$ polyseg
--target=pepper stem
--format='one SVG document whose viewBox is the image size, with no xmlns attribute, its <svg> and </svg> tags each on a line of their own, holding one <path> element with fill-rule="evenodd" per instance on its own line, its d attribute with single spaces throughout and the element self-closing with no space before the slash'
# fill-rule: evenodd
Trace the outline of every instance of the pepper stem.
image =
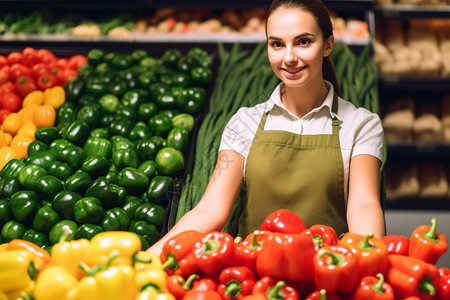
<svg viewBox="0 0 450 300">
<path fill-rule="evenodd" d="M 242 240 L 242 237 L 238 236 L 234 239 L 234 243 L 238 244 L 242 242 L 243 238 Z"/>
<path fill-rule="evenodd" d="M 169 253 L 166 258 L 166 260 L 164 264 L 162 265 L 162 269 L 164 270 L 170 268 L 168 269 L 176 270 L 179 268 L 178 261 L 176 257 L 173 254 Z"/>
<path fill-rule="evenodd" d="M 327 296 L 326 291 L 325 289 L 321 289 L 319 292 L 320 298 L 320 300 L 327 300 Z"/>
<path fill-rule="evenodd" d="M 373 249 L 375 247 L 374 245 L 370 243 L 369 239 L 375 236 L 373 232 L 368 232 L 370 233 L 367 233 L 363 240 L 358 242 L 358 245 L 361 250 L 366 250 Z"/>
<path fill-rule="evenodd" d="M 343 263 L 345 261 L 344 256 L 341 255 L 327 250 L 322 248 L 318 250 L 318 254 L 320 258 L 322 258 L 326 255 L 328 255 L 327 264 L 330 265 L 339 265 Z"/>
<path fill-rule="evenodd" d="M 283 286 L 284 288 L 286 284 L 284 281 L 278 281 L 275 285 L 267 289 L 266 295 L 267 295 L 270 300 L 276 300 L 280 299 L 280 300 L 284 298 L 284 294 L 282 290 Z"/>
<path fill-rule="evenodd" d="M 431 279 L 429 276 L 427 276 L 423 278 L 419 283 L 418 289 L 420 293 L 428 294 L 431 295 L 435 295 L 436 291 Z"/>
<path fill-rule="evenodd" d="M 439 238 L 437 234 L 436 235 L 437 222 L 436 218 L 432 218 L 431 221 L 431 226 L 429 231 L 424 233 L 423 235 L 427 238 L 434 242 L 440 241 L 439 240 Z"/>
<path fill-rule="evenodd" d="M 225 294 L 230 297 L 233 298 L 237 298 L 240 294 L 241 296 L 241 283 L 238 281 L 233 279 L 233 280 L 228 281 L 225 286 Z"/>
<path fill-rule="evenodd" d="M 259 230 L 255 230 L 253 233 L 253 234 L 250 245 L 246 248 L 251 249 L 255 249 L 261 246 L 262 246 L 263 242 L 259 243 L 257 239 L 260 234 L 260 232 Z"/>
<path fill-rule="evenodd" d="M 116 252 L 114 252 L 108 259 L 104 265 L 96 265 L 90 268 L 88 265 L 83 262 L 79 262 L 79 267 L 84 271 L 87 276 L 93 276 L 97 273 L 101 271 L 107 270 L 110 266 L 113 260 L 119 256 L 120 255 Z"/>
<path fill-rule="evenodd" d="M 323 240 L 322 236 L 318 235 L 314 235 L 313 237 L 312 235 L 312 240 L 315 246 L 319 246 L 317 247 L 321 248 L 323 247 Z"/>
<path fill-rule="evenodd" d="M 385 294 L 385 292 L 383 288 L 384 280 L 384 276 L 380 273 L 379 273 L 375 275 L 377 276 L 375 277 L 379 278 L 379 281 L 377 283 L 369 285 L 371 286 L 371 287 L 376 293 L 381 294 Z"/>
<path fill-rule="evenodd" d="M 192 285 L 195 280 L 198 279 L 199 276 L 196 274 L 191 274 L 186 281 L 183 282 L 183 278 L 181 277 L 182 276 L 178 277 L 178 280 L 182 286 L 183 289 L 186 290 L 190 290 L 192 289 Z"/>
<path fill-rule="evenodd" d="M 132 257 L 132 266 L 135 266 L 136 263 L 143 263 L 148 264 L 152 262 L 152 259 L 150 258 L 142 258 L 140 257 L 138 252 L 135 252 Z"/>
<path fill-rule="evenodd" d="M 37 274 L 39 271 L 36 265 L 32 262 L 30 262 L 30 263 L 27 270 L 29 277 L 33 280 L 35 279 Z"/>
<path fill-rule="evenodd" d="M 215 252 L 219 249 L 220 245 L 220 242 L 216 240 L 206 240 L 208 241 L 204 242 L 203 248 L 203 252 L 206 254 L 210 254 Z"/>
</svg>

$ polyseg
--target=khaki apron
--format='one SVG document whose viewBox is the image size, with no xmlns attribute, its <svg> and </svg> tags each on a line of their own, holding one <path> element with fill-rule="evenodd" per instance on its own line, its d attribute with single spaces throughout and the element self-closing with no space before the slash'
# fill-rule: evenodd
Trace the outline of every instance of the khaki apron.
<svg viewBox="0 0 450 300">
<path fill-rule="evenodd" d="M 332 118 L 332 135 L 301 135 L 279 130 L 264 131 L 264 127 L 268 113 L 263 113 L 257 132 L 250 148 L 246 163 L 245 175 L 246 202 L 239 223 L 239 235 L 244 237 L 248 234 L 259 228 L 266 216 L 275 211 L 282 208 L 291 210 L 301 217 L 307 227 L 316 224 L 323 224 L 331 226 L 335 229 L 338 235 L 348 231 L 346 219 L 346 208 L 344 190 L 344 173 L 342 156 L 339 139 L 339 119 Z M 337 113 L 338 99 L 335 93 L 333 99 L 332 112 Z"/>
</svg>

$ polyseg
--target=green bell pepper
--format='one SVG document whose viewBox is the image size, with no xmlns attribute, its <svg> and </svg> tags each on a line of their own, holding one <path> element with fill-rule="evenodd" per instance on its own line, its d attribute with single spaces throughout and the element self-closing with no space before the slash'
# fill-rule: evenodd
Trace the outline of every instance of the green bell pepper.
<svg viewBox="0 0 450 300">
<path fill-rule="evenodd" d="M 180 50 L 173 48 L 172 49 L 168 49 L 162 54 L 161 58 L 161 62 L 165 65 L 171 68 L 176 68 L 181 57 L 183 56 Z"/>
<path fill-rule="evenodd" d="M 132 195 L 127 195 L 125 199 L 125 202 L 122 207 L 127 214 L 130 220 L 133 220 L 135 217 L 135 212 L 138 206 L 142 203 L 141 199 L 136 196 Z M 0 220 L 1 222 L 1 218 L 0 216 Z"/>
<path fill-rule="evenodd" d="M 59 161 L 67 163 L 73 170 L 80 168 L 87 157 L 86 153 L 83 148 L 77 146 L 71 145 L 73 146 L 68 146 L 63 148 L 63 149 L 58 152 L 57 157 Z"/>
<path fill-rule="evenodd" d="M 172 109 L 177 107 L 176 98 L 171 92 L 165 92 L 167 93 L 159 94 L 156 99 L 156 103 L 160 109 Z"/>
<path fill-rule="evenodd" d="M 146 88 L 147 90 L 150 86 L 152 84 L 157 81 L 154 71 L 150 70 L 148 70 L 140 73 L 137 78 L 138 84 L 141 88 Z"/>
<path fill-rule="evenodd" d="M 3 227 L 5 223 L 13 218 L 11 210 L 9 206 L 9 202 L 5 199 L 0 199 L 0 227 Z M 128 206 L 127 209 L 128 210 L 129 210 Z"/>
<path fill-rule="evenodd" d="M 160 232 L 162 229 L 166 218 L 167 212 L 163 206 L 151 203 L 142 203 L 135 211 L 135 221 L 143 220 L 150 224 L 155 225 Z"/>
<path fill-rule="evenodd" d="M 22 239 L 25 233 L 28 229 L 28 227 L 22 223 L 19 222 L 15 220 L 10 220 L 6 222 L 2 228 L 1 232 L 1 236 L 4 243 L 10 242 L 11 241 L 15 239 Z"/>
<path fill-rule="evenodd" d="M 96 66 L 105 60 L 104 59 L 105 54 L 103 50 L 99 49 L 93 49 L 89 51 L 86 56 L 89 65 Z"/>
<path fill-rule="evenodd" d="M 85 122 L 81 120 L 74 120 L 67 128 L 66 127 L 62 133 L 62 138 L 63 138 L 77 146 L 83 146 L 87 139 L 89 138 L 90 134 L 90 130 L 89 125 Z"/>
<path fill-rule="evenodd" d="M 136 122 L 137 118 L 137 113 L 133 108 L 125 106 L 122 103 L 117 110 L 115 114 L 115 119 L 117 118 L 121 119 L 125 119 L 129 121 L 134 124 Z"/>
<path fill-rule="evenodd" d="M 170 147 L 174 148 L 180 151 L 184 154 L 187 150 L 189 145 L 190 138 L 189 134 L 187 130 L 181 127 L 174 127 L 169 133 L 167 137 L 167 146 Z"/>
<path fill-rule="evenodd" d="M 111 138 L 112 144 L 112 151 L 113 153 L 118 151 L 121 150 L 126 150 L 131 149 L 135 150 L 135 144 L 130 140 L 126 137 L 125 137 L 118 135 L 116 135 Z"/>
<path fill-rule="evenodd" d="M 102 118 L 100 124 L 101 122 L 101 127 L 103 127 L 107 129 L 109 132 L 109 126 L 114 119 L 115 118 L 115 114 L 103 112 Z"/>
<path fill-rule="evenodd" d="M 15 193 L 23 189 L 18 178 L 6 177 L 2 177 L 0 180 L 0 197 L 8 199 Z"/>
<path fill-rule="evenodd" d="M 111 66 L 116 69 L 121 70 L 127 69 L 128 68 L 132 65 L 133 61 L 130 55 L 125 53 L 115 53 L 111 60 Z"/>
<path fill-rule="evenodd" d="M 180 93 L 176 99 L 177 105 L 179 109 L 186 113 L 193 115 L 197 114 L 204 109 L 206 102 L 206 92 L 204 88 L 196 87 L 191 87 L 183 90 L 181 94 Z"/>
<path fill-rule="evenodd" d="M 171 81 L 172 79 L 172 85 L 176 87 L 179 87 L 186 88 L 193 85 L 193 79 L 191 74 L 189 74 L 182 72 L 176 71 L 172 76 Z"/>
<path fill-rule="evenodd" d="M 118 206 L 122 206 L 125 201 L 127 194 L 126 189 L 116 184 L 112 183 L 110 183 L 113 190 L 117 195 L 118 197 Z"/>
<path fill-rule="evenodd" d="M 82 195 L 85 193 L 92 183 L 92 180 L 88 173 L 87 173 L 83 171 L 77 171 L 68 178 L 67 179 L 64 184 L 66 190 L 68 190 L 79 194 Z"/>
<path fill-rule="evenodd" d="M 124 117 L 119 116 L 115 116 L 109 126 L 109 130 L 112 135 L 120 135 L 126 137 L 128 137 L 131 130 L 134 125 L 133 121 L 130 120 Z"/>
<path fill-rule="evenodd" d="M 61 106 L 57 111 L 56 117 L 55 124 L 58 128 L 65 127 L 65 124 L 69 124 L 76 120 L 76 108 L 69 107 L 65 107 Z"/>
<path fill-rule="evenodd" d="M 29 164 L 25 166 L 24 166 L 20 172 L 19 175 L 19 181 L 22 186 L 26 189 L 31 190 L 33 190 L 36 183 L 39 178 L 47 174 L 47 173 L 46 169 L 41 166 L 34 164 Z"/>
<path fill-rule="evenodd" d="M 107 209 L 114 207 L 121 206 L 125 200 L 119 193 L 120 191 L 115 188 L 105 177 L 101 176 L 96 179 L 88 188 L 85 194 L 85 197 L 94 197 L 98 198 L 101 202 L 103 207 Z"/>
<path fill-rule="evenodd" d="M 127 194 L 139 195 L 146 190 L 149 183 L 149 178 L 145 174 L 145 173 L 135 168 L 131 167 L 124 167 L 118 174 L 118 185 L 126 189 Z"/>
<path fill-rule="evenodd" d="M 77 114 L 77 119 L 86 123 L 90 130 L 94 129 L 100 126 L 101 116 L 101 112 L 99 106 L 91 104 L 89 104 L 80 108 L 80 109 Z"/>
<path fill-rule="evenodd" d="M 184 161 L 184 155 L 178 150 L 174 148 L 170 147 L 165 147 L 158 151 L 155 160 L 156 166 L 159 174 L 163 175 L 172 176 L 179 172 L 183 169 L 185 164 Z"/>
<path fill-rule="evenodd" d="M 107 91 L 108 87 L 108 83 L 104 78 L 96 77 L 92 77 L 94 78 L 89 78 L 86 82 L 86 92 L 95 96 L 100 96 L 104 95 Z"/>
<path fill-rule="evenodd" d="M 69 241 L 73 240 L 78 229 L 78 224 L 73 221 L 69 220 L 61 220 L 52 227 L 49 233 L 49 240 L 51 245 L 53 245 L 59 242 L 63 236 L 65 237 L 65 241 Z"/>
<path fill-rule="evenodd" d="M 138 50 L 134 50 L 131 54 L 131 57 L 133 64 L 139 64 L 141 60 L 148 57 L 148 55 L 146 51 L 142 49 L 136 49 Z"/>
<path fill-rule="evenodd" d="M 87 140 L 84 146 L 84 150 L 87 156 L 88 157 L 100 155 L 103 156 L 108 159 L 111 157 L 112 151 L 112 145 L 110 141 L 108 139 L 99 137 L 94 137 L 90 136 Z"/>
<path fill-rule="evenodd" d="M 75 145 L 67 140 L 63 139 L 57 139 L 50 144 L 49 149 L 49 150 L 53 150 L 57 152 L 57 153 L 61 150 L 68 146 L 73 146 Z"/>
<path fill-rule="evenodd" d="M 61 220 L 60 216 L 59 215 L 51 206 L 45 205 L 44 205 L 37 210 L 35 215 L 34 216 L 32 224 L 34 230 L 43 233 L 47 235 L 49 234 L 50 230 L 55 224 Z"/>
<path fill-rule="evenodd" d="M 192 48 L 187 52 L 186 57 L 191 58 L 197 62 L 198 66 L 201 66 L 211 68 L 212 66 L 213 61 L 211 56 L 209 55 L 207 51 L 199 47 L 195 47 L 193 48 Z"/>
<path fill-rule="evenodd" d="M 40 206 L 39 199 L 37 195 L 34 191 L 26 190 L 22 190 L 13 194 L 9 200 L 9 204 L 12 214 L 16 220 L 25 224 L 31 224 L 36 213 Z"/>
<path fill-rule="evenodd" d="M 22 238 L 24 240 L 31 242 L 44 249 L 50 246 L 50 242 L 46 234 L 37 231 L 33 229 L 28 229 L 24 234 Z"/>
<path fill-rule="evenodd" d="M 120 102 L 116 95 L 110 94 L 103 94 L 98 101 L 102 109 L 102 111 L 108 114 L 113 114 L 118 109 Z"/>
<path fill-rule="evenodd" d="M 53 161 L 49 166 L 47 169 L 47 173 L 48 175 L 52 175 L 59 179 L 63 181 L 66 181 L 73 173 L 73 169 L 66 163 L 59 161 Z"/>
<path fill-rule="evenodd" d="M 137 90 L 128 90 L 124 95 L 121 100 L 122 105 L 131 109 L 135 111 L 137 111 L 139 107 L 143 102 L 143 98 L 141 93 Z"/>
<path fill-rule="evenodd" d="M 147 161 L 143 161 L 138 167 L 138 170 L 142 171 L 149 179 L 151 181 L 157 174 L 157 170 L 155 161 L 151 160 L 145 160 Z"/>
<path fill-rule="evenodd" d="M 91 197 L 84 197 L 77 201 L 74 206 L 74 220 L 80 224 L 83 223 L 96 223 L 103 218 L 104 210 L 100 201 L 98 198 L 90 196 Z"/>
<path fill-rule="evenodd" d="M 86 81 L 87 80 L 95 76 L 95 70 L 94 66 L 87 64 L 83 64 L 85 65 L 80 66 L 77 71 L 77 77 L 82 79 Z"/>
<path fill-rule="evenodd" d="M 139 107 L 137 111 L 138 111 L 138 120 L 147 124 L 148 124 L 149 121 L 151 117 L 155 116 L 158 113 L 159 109 L 156 103 L 152 102 L 145 102 L 147 103 L 142 103 Z"/>
<path fill-rule="evenodd" d="M 108 159 L 104 156 L 102 155 L 93 155 L 86 158 L 82 165 L 81 170 L 84 171 L 90 175 L 91 179 L 95 179 L 106 174 L 108 171 L 110 167 L 110 163 Z"/>
<path fill-rule="evenodd" d="M 180 127 L 184 129 L 189 133 L 191 132 L 193 128 L 195 123 L 195 118 L 191 115 L 186 113 L 182 113 L 177 115 L 172 118 L 172 123 L 173 127 Z"/>
<path fill-rule="evenodd" d="M 109 139 L 110 137 L 110 133 L 108 129 L 106 128 L 98 128 L 91 130 L 90 135 L 91 137 L 98 138 Z"/>
<path fill-rule="evenodd" d="M 130 141 L 137 141 L 143 139 L 152 137 L 151 136 L 151 134 L 146 124 L 142 122 L 137 122 L 131 130 L 128 137 Z"/>
<path fill-rule="evenodd" d="M 40 200 L 49 200 L 49 201 L 53 200 L 54 196 L 64 189 L 64 185 L 62 181 L 58 178 L 52 175 L 44 175 L 38 179 L 35 185 L 34 190 L 38 196 Z"/>
<path fill-rule="evenodd" d="M 103 218 L 100 223 L 100 225 L 104 231 L 124 231 L 129 229 L 130 224 L 130 220 L 128 216 L 124 210 L 120 207 L 116 207 L 106 210 L 105 212 Z"/>
<path fill-rule="evenodd" d="M 146 197 L 150 202 L 164 206 L 170 201 L 170 197 L 173 192 L 174 181 L 172 177 L 166 176 L 156 175 L 151 181 L 146 192 Z"/>
<path fill-rule="evenodd" d="M 128 91 L 137 87 L 138 83 L 137 79 L 138 75 L 136 71 L 132 69 L 129 69 L 119 72 L 119 78 L 124 81 L 127 85 Z"/>
<path fill-rule="evenodd" d="M 165 143 L 164 139 L 162 137 L 158 136 L 153 136 L 149 138 L 145 138 L 141 140 L 137 141 L 136 147 L 136 151 L 140 160 L 140 161 L 153 160 L 155 159 L 158 152 L 159 151 L 164 147 Z"/>
<path fill-rule="evenodd" d="M 111 184 L 118 184 L 118 172 L 110 169 L 106 174 L 105 177 Z"/>
<path fill-rule="evenodd" d="M 143 220 L 139 220 L 139 221 L 132 222 L 130 226 L 130 231 L 142 236 L 149 245 L 150 246 L 157 242 L 160 238 L 160 233 L 155 225 L 147 223 L 147 222 Z"/>
<path fill-rule="evenodd" d="M 73 209 L 76 202 L 80 199 L 81 199 L 81 195 L 75 192 L 68 190 L 61 190 L 53 199 L 52 204 L 52 208 L 59 214 L 62 219 L 73 220 L 74 220 Z"/>
<path fill-rule="evenodd" d="M 158 114 L 150 118 L 148 122 L 148 125 L 152 134 L 155 135 L 165 138 L 169 132 L 172 128 L 172 122 L 170 117 L 166 115 L 159 113 Z"/>
<path fill-rule="evenodd" d="M 88 239 L 88 240 L 92 239 L 92 237 L 101 232 L 103 232 L 103 230 L 101 227 L 101 226 L 94 224 L 86 223 L 81 225 L 80 225 L 77 231 L 76 231 L 74 239 Z"/>
<path fill-rule="evenodd" d="M 191 77 L 193 80 L 194 84 L 205 88 L 210 86 L 213 80 L 213 75 L 211 70 L 209 67 L 199 66 L 191 70 Z"/>
<path fill-rule="evenodd" d="M 85 83 L 83 79 L 79 78 L 76 78 L 68 80 L 64 86 L 66 96 L 66 100 L 76 103 L 81 96 L 83 93 L 84 95 L 85 87 Z"/>
<path fill-rule="evenodd" d="M 35 140 L 40 141 L 46 144 L 46 145 L 50 145 L 54 140 L 62 138 L 58 128 L 51 126 L 47 126 L 49 127 L 42 127 L 37 129 L 35 133 Z"/>
<path fill-rule="evenodd" d="M 137 153 L 136 150 L 132 149 L 123 149 L 117 151 L 112 154 L 112 162 L 117 169 L 120 170 L 126 167 L 130 167 L 137 168 L 139 164 L 139 158 Z"/>
<path fill-rule="evenodd" d="M 25 165 L 25 162 L 16 158 L 12 158 L 14 159 L 9 160 L 0 171 L 0 177 L 5 178 L 3 177 L 17 178 Z"/>
<path fill-rule="evenodd" d="M 115 95 L 117 97 L 121 97 L 126 93 L 128 89 L 128 85 L 122 80 L 119 78 L 112 81 L 112 82 L 108 84 L 107 93 Z"/>
<path fill-rule="evenodd" d="M 57 160 L 57 152 L 53 150 L 49 149 L 47 150 L 46 150 L 35 153 L 27 158 L 26 161 L 27 164 L 31 164 L 40 166 L 45 169 L 49 169 L 48 168 L 53 162 Z"/>
<path fill-rule="evenodd" d="M 27 156 L 29 157 L 36 153 L 50 149 L 49 148 L 49 146 L 43 142 L 38 140 L 35 140 L 30 143 L 29 144 L 27 148 Z"/>
</svg>

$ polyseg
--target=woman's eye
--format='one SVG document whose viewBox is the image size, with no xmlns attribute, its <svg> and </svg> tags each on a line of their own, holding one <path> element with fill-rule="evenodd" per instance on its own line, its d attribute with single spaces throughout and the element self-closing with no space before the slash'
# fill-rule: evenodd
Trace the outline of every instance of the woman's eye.
<svg viewBox="0 0 450 300">
<path fill-rule="evenodd" d="M 282 43 L 278 41 L 274 41 L 273 43 L 272 41 L 272 47 L 277 48 L 278 48 L 282 47 Z"/>
<path fill-rule="evenodd" d="M 298 44 L 302 46 L 306 46 L 310 44 L 311 41 L 308 39 L 300 39 L 298 42 Z"/>
</svg>

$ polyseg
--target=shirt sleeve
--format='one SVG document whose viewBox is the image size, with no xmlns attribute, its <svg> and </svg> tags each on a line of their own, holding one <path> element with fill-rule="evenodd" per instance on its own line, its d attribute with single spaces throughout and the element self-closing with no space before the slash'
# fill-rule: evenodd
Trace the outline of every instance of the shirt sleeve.
<svg viewBox="0 0 450 300">
<path fill-rule="evenodd" d="M 377 157 L 382 163 L 383 161 L 384 133 L 381 120 L 378 115 L 367 110 L 362 108 L 358 108 L 363 115 L 362 121 L 359 125 L 355 133 L 355 140 L 352 153 L 352 158 L 357 155 L 364 154 L 371 155 Z"/>
</svg>

